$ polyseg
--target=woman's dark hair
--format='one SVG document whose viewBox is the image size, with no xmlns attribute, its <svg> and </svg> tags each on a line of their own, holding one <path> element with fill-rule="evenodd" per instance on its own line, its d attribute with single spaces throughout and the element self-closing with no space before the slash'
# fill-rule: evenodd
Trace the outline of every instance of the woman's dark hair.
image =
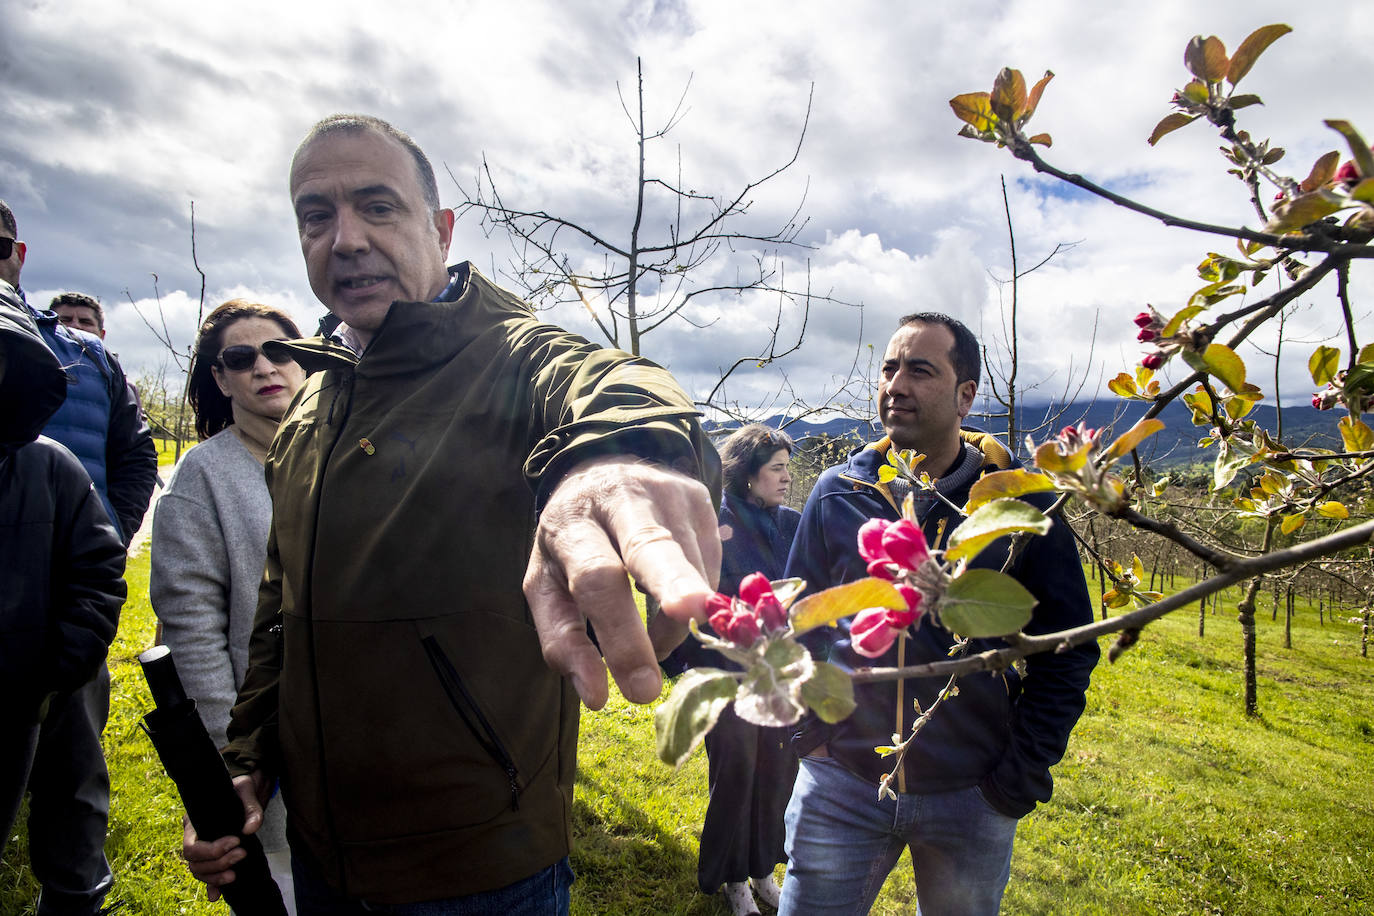
<svg viewBox="0 0 1374 916">
<path fill-rule="evenodd" d="M 793 440 L 786 434 L 762 424 L 749 424 L 732 433 L 720 446 L 719 452 L 722 463 L 725 489 L 738 497 L 747 498 L 749 478 L 757 474 L 779 449 L 785 449 L 790 455 L 795 449 Z"/>
<path fill-rule="evenodd" d="M 298 327 L 287 313 L 279 308 L 243 299 L 232 299 L 221 304 L 208 315 L 200 326 L 190 367 L 187 399 L 195 415 L 195 428 L 199 439 L 204 440 L 233 424 L 231 401 L 218 387 L 212 371 L 223 347 L 222 341 L 225 329 L 235 321 L 246 318 L 262 318 L 276 322 L 287 338 L 294 339 L 302 337 Z"/>
</svg>

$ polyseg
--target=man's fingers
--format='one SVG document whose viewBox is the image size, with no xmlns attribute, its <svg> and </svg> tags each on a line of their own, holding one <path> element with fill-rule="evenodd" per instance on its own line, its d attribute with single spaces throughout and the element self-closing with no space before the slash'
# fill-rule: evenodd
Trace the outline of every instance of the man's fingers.
<svg viewBox="0 0 1374 916">
<path fill-rule="evenodd" d="M 212 902 L 220 898 L 218 887 L 234 882 L 237 876 L 232 867 L 243 860 L 247 855 L 238 836 L 231 835 L 211 841 L 199 838 L 189 818 L 184 815 L 182 855 L 192 875 L 209 886 L 209 898 Z M 266 783 L 266 776 L 256 773 L 251 776 L 234 777 L 233 785 L 245 810 L 244 835 L 254 833 L 261 825 L 263 816 L 259 791 Z"/>
</svg>

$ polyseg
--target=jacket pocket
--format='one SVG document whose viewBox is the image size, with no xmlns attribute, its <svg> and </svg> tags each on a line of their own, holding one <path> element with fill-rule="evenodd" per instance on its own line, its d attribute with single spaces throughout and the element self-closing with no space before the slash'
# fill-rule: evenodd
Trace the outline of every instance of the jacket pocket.
<svg viewBox="0 0 1374 916">
<path fill-rule="evenodd" d="M 429 660 L 451 705 L 467 726 L 481 747 L 506 774 L 509 786 L 511 810 L 519 810 L 519 799 L 518 770 L 509 752 L 463 681 L 457 670 L 443 650 L 435 636 L 430 635 L 422 638 L 422 644 Z"/>
</svg>

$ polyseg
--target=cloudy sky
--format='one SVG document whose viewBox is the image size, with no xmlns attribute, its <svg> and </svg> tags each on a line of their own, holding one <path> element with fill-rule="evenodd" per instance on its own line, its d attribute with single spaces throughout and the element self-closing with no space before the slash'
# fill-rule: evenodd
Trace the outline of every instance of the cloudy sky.
<svg viewBox="0 0 1374 916">
<path fill-rule="evenodd" d="M 935 3 L 561 0 L 223 3 L 0 0 L 0 195 L 12 206 L 29 249 L 22 285 L 37 304 L 66 289 L 95 294 L 108 308 L 109 341 L 133 376 L 169 362 L 135 310 L 165 325 L 180 348 L 191 343 L 202 284 L 192 259 L 191 205 L 206 307 L 238 295 L 284 305 L 309 329 L 322 312 L 306 283 L 286 187 L 290 152 L 315 119 L 340 110 L 374 113 L 410 132 L 434 160 L 446 205 L 460 203 L 484 156 L 507 205 L 559 214 L 620 242 L 628 238 L 633 217 L 635 141 L 620 98 L 632 105 L 637 56 L 644 61 L 646 122 L 661 127 L 685 93 L 684 118 L 648 151 L 648 172 L 710 196 L 731 196 L 793 155 L 814 86 L 809 123 L 796 165 L 756 191 L 738 232 L 766 235 L 800 211 L 806 223 L 781 264 L 787 285 L 834 299 L 812 303 L 801 348 L 779 364 L 738 372 L 724 396 L 744 407 L 778 408 L 793 394 L 814 405 L 834 395 L 852 369 L 867 375 L 873 346 L 879 355 L 897 316 L 916 309 L 944 309 L 996 340 L 1010 263 L 999 180 L 1005 176 L 1022 268 L 1071 245 L 1020 284 L 1023 374 L 1045 398 L 1085 379 L 1088 392 L 1140 358 L 1130 318 L 1148 302 L 1171 313 L 1200 285 L 1194 267 L 1208 251 L 1235 252 L 1225 239 L 1172 230 L 1041 178 L 1003 151 L 959 137 L 948 99 L 988 87 L 1001 66 L 1055 74 L 1032 124 L 1055 138 L 1048 160 L 1164 210 L 1225 225 L 1257 224 L 1243 185 L 1226 175 L 1215 132 L 1198 123 L 1151 148 L 1144 141 L 1186 79 L 1181 53 L 1189 36 L 1218 34 L 1231 50 L 1257 26 L 1288 21 L 1297 30 L 1276 42 L 1241 85 L 1267 104 L 1241 112 L 1243 126 L 1289 150 L 1279 169 L 1302 178 L 1320 153 L 1345 146 L 1321 119 L 1348 118 L 1374 138 L 1374 104 L 1366 74 L 1374 17 L 1359 0 L 1322 4 L 1320 21 L 1276 0 L 1107 4 L 1086 0 Z M 778 316 L 784 342 L 797 336 L 802 309 L 758 294 L 702 301 L 643 339 L 643 354 L 669 366 L 702 398 L 730 362 L 760 353 Z M 1292 320 L 1282 375 L 1284 400 L 1307 400 L 1306 354 L 1340 328 L 1330 292 L 1304 301 Z M 469 214 L 459 220 L 451 253 L 504 282 L 512 246 Z M 702 267 L 696 282 L 714 286 L 745 274 L 763 251 L 742 244 Z M 1371 266 L 1358 263 L 1351 279 L 1358 318 L 1370 328 Z M 553 310 L 549 317 L 596 340 L 598 332 L 581 310 Z M 1272 395 L 1272 360 L 1247 347 L 1252 378 Z M 662 198 L 643 229 L 652 241 L 666 236 Z M 588 247 L 566 248 L 575 264 L 603 263 Z"/>
</svg>

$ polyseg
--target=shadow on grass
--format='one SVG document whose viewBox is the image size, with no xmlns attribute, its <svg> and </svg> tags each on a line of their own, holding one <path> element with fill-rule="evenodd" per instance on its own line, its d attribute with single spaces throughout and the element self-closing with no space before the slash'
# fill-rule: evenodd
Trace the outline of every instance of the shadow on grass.
<svg viewBox="0 0 1374 916">
<path fill-rule="evenodd" d="M 702 895 L 696 885 L 697 849 L 663 827 L 612 782 L 582 770 L 578 772 L 573 811 L 573 842 L 572 863 L 577 876 L 573 889 L 574 913 L 651 914 L 678 914 L 682 916 L 704 916 L 729 912 L 718 896 Z"/>
</svg>

